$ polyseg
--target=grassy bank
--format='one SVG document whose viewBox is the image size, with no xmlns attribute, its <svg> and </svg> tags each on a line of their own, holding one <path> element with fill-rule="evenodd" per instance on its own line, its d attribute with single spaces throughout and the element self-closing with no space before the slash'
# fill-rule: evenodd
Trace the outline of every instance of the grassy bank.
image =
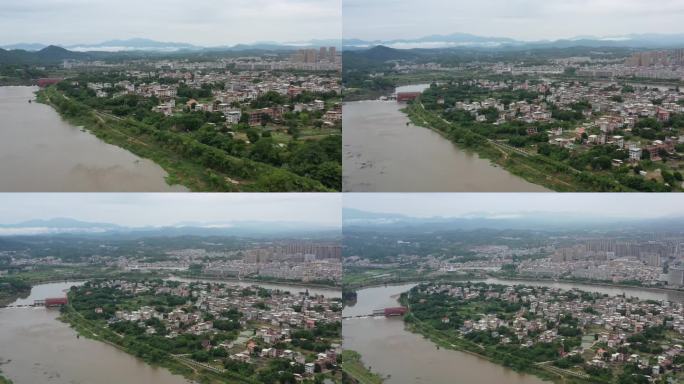
<svg viewBox="0 0 684 384">
<path fill-rule="evenodd" d="M 60 319 L 71 326 L 79 335 L 108 344 L 140 359 L 151 365 L 165 368 L 175 374 L 182 375 L 188 379 L 203 383 L 215 384 L 228 382 L 242 384 L 256 384 L 256 381 L 241 376 L 232 372 L 218 373 L 202 368 L 198 365 L 190 365 L 164 351 L 139 342 L 132 338 L 119 335 L 109 329 L 104 325 L 86 319 L 69 305 L 63 309 Z"/>
<path fill-rule="evenodd" d="M 371 100 L 376 100 L 383 96 L 389 96 L 393 93 L 393 89 L 381 90 L 372 89 L 364 88 L 349 88 L 344 91 L 343 96 L 343 101 L 346 102 L 358 101 Z"/>
<path fill-rule="evenodd" d="M 226 277 L 210 275 L 187 273 L 176 273 L 173 275 L 181 278 L 218 281 L 233 282 L 243 282 L 259 284 L 288 285 L 304 289 L 308 288 L 317 289 L 341 290 L 341 284 L 323 283 L 311 282 L 313 283 L 304 283 L 299 280 L 293 280 L 278 278 L 243 278 L 239 279 L 235 277 Z"/>
<path fill-rule="evenodd" d="M 352 350 L 344 350 L 342 354 L 342 369 L 344 373 L 360 384 L 381 384 L 384 380 L 379 374 L 371 372 L 363 363 L 361 360 L 361 356 L 359 353 Z"/>
<path fill-rule="evenodd" d="M 67 98 L 54 87 L 48 87 L 38 93 L 38 101 L 51 105 L 67 122 L 86 129 L 105 142 L 121 147 L 143 158 L 149 159 L 160 165 L 168 174 L 167 183 L 184 185 L 193 191 L 254 191 L 267 192 L 290 191 L 330 191 L 318 181 L 297 175 L 285 169 L 275 167 L 247 159 L 233 157 L 221 150 L 201 143 L 190 136 L 175 132 L 165 131 L 129 118 L 121 118 L 97 111 L 84 104 Z"/>
<path fill-rule="evenodd" d="M 0 278 L 0 306 L 9 304 L 19 298 L 23 298 L 28 297 L 33 286 L 40 284 L 54 283 L 70 281 L 81 281 L 96 278 L 164 278 L 167 274 L 129 272 L 123 271 L 115 267 L 93 267 L 83 266 L 73 267 L 51 266 L 40 266 L 31 271 L 16 273 Z"/>
<path fill-rule="evenodd" d="M 509 368 L 521 373 L 530 374 L 534 375 L 544 380 L 567 384 L 576 384 L 599 383 L 590 379 L 583 379 L 576 377 L 561 374 L 556 371 L 547 370 L 545 365 L 540 365 L 519 356 L 514 356 L 500 351 L 493 347 L 488 346 L 486 347 L 479 345 L 461 337 L 452 336 L 436 329 L 421 321 L 410 312 L 405 318 L 406 329 L 412 332 L 423 336 L 442 348 L 455 350 L 470 354 L 472 355 Z M 407 305 L 408 303 L 402 294 L 401 305 Z"/>
<path fill-rule="evenodd" d="M 414 125 L 432 129 L 438 132 L 461 148 L 476 153 L 479 157 L 484 158 L 531 183 L 559 192 L 607 192 L 634 191 L 611 179 L 575 169 L 565 164 L 534 153 L 528 153 L 489 139 L 456 124 L 444 120 L 440 116 L 425 109 L 419 100 L 409 105 L 404 111 Z"/>
<path fill-rule="evenodd" d="M 452 281 L 458 281 L 484 279 L 488 276 L 481 274 L 475 274 L 471 273 L 459 275 L 453 274 L 452 275 L 444 274 L 430 275 L 418 272 L 416 268 L 412 269 L 408 268 L 380 269 L 368 270 L 364 268 L 354 267 L 346 267 L 344 270 L 343 287 L 351 289 L 360 289 L 377 286 L 402 284 L 409 283 L 435 281 L 439 280 Z"/>
</svg>

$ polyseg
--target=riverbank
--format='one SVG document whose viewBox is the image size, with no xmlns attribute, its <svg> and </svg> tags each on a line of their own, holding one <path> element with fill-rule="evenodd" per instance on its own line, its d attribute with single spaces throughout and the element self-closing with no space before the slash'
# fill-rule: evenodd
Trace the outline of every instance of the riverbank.
<svg viewBox="0 0 684 384">
<path fill-rule="evenodd" d="M 495 141 L 475 133 L 454 123 L 449 122 L 425 109 L 418 99 L 406 108 L 405 112 L 413 124 L 419 126 L 442 132 L 448 139 L 460 148 L 472 151 L 482 158 L 531 183 L 559 192 L 623 192 L 632 190 L 618 183 L 612 183 L 600 177 L 585 171 L 580 171 L 560 162 Z"/>
<path fill-rule="evenodd" d="M 35 102 L 38 87 L 16 86 L 0 86 L 0 121 L 4 122 L 0 133 L 0 151 L 4 160 L 0 165 L 0 176 L 4 182 L 0 185 L 0 191 L 7 192 L 144 192 L 187 191 L 182 185 L 169 185 L 165 179 L 167 173 L 158 164 L 138 156 L 120 147 L 108 143 L 87 132 L 82 128 L 68 122 L 52 107 L 43 103 Z"/>
<path fill-rule="evenodd" d="M 514 175 L 471 151 L 464 151 L 442 135 L 428 129 L 420 129 L 412 126 L 406 114 L 400 111 L 402 104 L 395 101 L 362 101 L 343 104 L 343 123 L 345 127 L 343 142 L 343 191 L 354 192 L 503 192 L 541 192 L 549 190 Z M 398 88 L 397 92 L 420 91 L 425 84 Z"/>
<path fill-rule="evenodd" d="M 407 294 L 402 294 L 399 301 L 402 305 L 406 306 L 408 310 L 408 314 L 404 316 L 404 322 L 407 330 L 420 335 L 435 343 L 438 347 L 460 351 L 508 368 L 512 369 L 517 372 L 535 375 L 541 379 L 566 384 L 577 384 L 598 383 L 594 380 L 590 379 L 587 374 L 587 379 L 549 367 L 545 364 L 540 364 L 517 355 L 513 355 L 499 350 L 496 347 L 480 345 L 464 338 L 445 334 L 445 333 L 434 328 L 419 319 L 411 313 L 411 307 Z"/>
<path fill-rule="evenodd" d="M 453 382 L 453 377 L 458 377 L 460 382 L 475 384 L 507 383 L 512 384 L 545 384 L 537 376 L 516 372 L 504 366 L 459 350 L 443 348 L 419 334 L 408 330 L 402 318 L 398 317 L 375 317 L 366 315 L 377 309 L 397 306 L 400 294 L 411 289 L 416 284 L 402 284 L 402 285 L 364 289 L 358 292 L 358 301 L 354 306 L 346 307 L 343 313 L 347 318 L 343 321 L 344 349 L 360 352 L 363 364 L 383 377 L 387 384 L 446 383 Z"/>
<path fill-rule="evenodd" d="M 0 278 L 0 287 L 3 287 L 0 291 L 0 307 L 3 307 L 13 302 L 19 298 L 24 297 L 28 297 L 31 291 L 31 284 L 28 283 L 21 280 L 12 280 Z"/>
<path fill-rule="evenodd" d="M 394 92 L 394 88 L 387 89 L 383 90 L 375 90 L 363 88 L 351 88 L 346 90 L 343 95 L 343 102 L 366 101 L 377 100 L 382 97 L 389 97 Z"/>
<path fill-rule="evenodd" d="M 180 375 L 194 382 L 199 382 L 213 384 L 225 383 L 227 381 L 242 384 L 257 384 L 257 382 L 228 371 L 220 373 L 204 368 L 200 365 L 191 365 L 167 352 L 157 348 L 117 334 L 106 327 L 86 319 L 71 306 L 67 305 L 58 319 L 68 324 L 81 336 L 107 344 L 142 360 L 149 365 L 163 367 L 175 374 Z"/>
<path fill-rule="evenodd" d="M 243 278 L 240 279 L 231 277 L 224 277 L 207 275 L 185 274 L 174 274 L 170 276 L 188 279 L 198 279 L 215 281 L 238 282 L 243 282 L 259 284 L 287 285 L 295 287 L 332 290 L 342 290 L 342 285 L 306 283 L 301 282 L 297 280 L 277 279 L 265 279 Z"/>
<path fill-rule="evenodd" d="M 344 350 L 342 354 L 342 369 L 344 373 L 348 375 L 359 384 L 381 384 L 384 380 L 379 374 L 371 372 L 363 363 L 361 360 L 361 356 L 358 352 L 351 350 Z"/>
<path fill-rule="evenodd" d="M 441 276 L 418 278 L 413 277 L 405 279 L 399 279 L 376 283 L 344 284 L 344 289 L 357 290 L 378 287 L 407 284 L 413 283 L 417 284 L 425 282 L 442 281 L 484 281 L 488 279 L 496 279 L 502 281 L 513 281 L 528 282 L 532 280 L 540 282 L 566 284 L 577 284 L 589 286 L 634 290 L 635 289 L 658 293 L 680 293 L 684 294 L 684 289 L 669 288 L 663 287 L 652 287 L 636 285 L 616 284 L 580 280 L 564 279 L 556 279 L 533 277 L 521 277 L 499 276 L 490 274 L 488 275 L 450 276 Z"/>
<path fill-rule="evenodd" d="M 88 106 L 68 98 L 52 86 L 40 91 L 37 95 L 37 100 L 53 107 L 65 120 L 74 125 L 82 127 L 103 141 L 127 150 L 136 155 L 154 162 L 163 168 L 168 174 L 166 181 L 169 185 L 180 184 L 194 191 L 236 192 L 241 191 L 275 192 L 286 191 L 305 191 L 326 192 L 331 191 L 318 181 L 296 175 L 288 170 L 273 167 L 269 165 L 231 156 L 221 150 L 201 143 L 186 135 L 164 131 L 130 118 L 117 117 L 106 113 L 94 110 Z"/>
<path fill-rule="evenodd" d="M 167 274 L 150 273 L 144 275 L 139 273 L 122 271 L 115 268 L 67 267 L 58 266 L 56 271 L 51 268 L 41 269 L 37 269 L 30 272 L 24 272 L 0 278 L 0 284 L 7 281 L 13 281 L 22 283 L 21 291 L 13 293 L 7 289 L 0 291 L 0 307 L 5 306 L 18 299 L 25 298 L 29 296 L 33 287 L 37 285 L 45 284 L 69 282 L 80 282 L 92 279 L 115 278 L 141 279 L 154 278 L 162 278 L 169 275 Z"/>
<path fill-rule="evenodd" d="M 533 362 L 525 361 L 520 361 L 519 357 L 501 353 L 490 348 L 486 348 L 462 338 L 451 337 L 421 322 L 409 314 L 404 319 L 406 325 L 405 329 L 411 332 L 422 336 L 434 343 L 440 348 L 450 349 L 469 354 L 476 357 L 508 368 L 520 373 L 531 374 L 536 376 L 543 380 L 552 381 L 555 383 L 572 384 L 579 384 L 596 383 L 595 381 L 581 379 L 564 375 L 546 370 L 543 365 L 538 365 Z"/>
<path fill-rule="evenodd" d="M 639 285 L 615 284 L 604 282 L 596 282 L 589 280 L 556 279 L 533 277 L 514 277 L 489 275 L 489 277 L 502 280 L 528 281 L 532 280 L 551 283 L 572 284 L 580 284 L 590 286 L 629 289 L 636 289 L 654 292 L 667 293 L 669 292 L 684 293 L 684 289 L 669 288 L 663 287 L 651 287 Z"/>
</svg>

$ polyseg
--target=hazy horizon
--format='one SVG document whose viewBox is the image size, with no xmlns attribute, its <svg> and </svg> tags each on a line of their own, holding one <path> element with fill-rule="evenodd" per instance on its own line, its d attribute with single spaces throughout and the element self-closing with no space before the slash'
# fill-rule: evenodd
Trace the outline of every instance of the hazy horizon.
<svg viewBox="0 0 684 384">
<path fill-rule="evenodd" d="M 143 38 L 163 42 L 176 42 L 208 47 L 273 41 L 278 43 L 338 38 L 341 34 L 341 0 L 198 0 L 190 4 L 176 0 L 151 0 L 142 2 L 131 0 L 113 2 L 101 0 L 63 0 L 52 2 L 37 0 L 25 0 L 6 4 L 0 10 L 0 45 L 39 44 L 64 46 L 97 44 L 111 40 L 124 40 L 134 38 Z"/>
<path fill-rule="evenodd" d="M 588 217 L 643 219 L 678 217 L 684 218 L 684 198 L 676 194 L 659 194 L 658 199 L 653 199 L 654 194 L 644 193 L 612 194 L 596 193 L 569 193 L 557 194 L 535 193 L 408 193 L 357 193 L 344 195 L 342 204 L 345 209 L 351 208 L 371 213 L 386 214 L 398 214 L 418 218 L 434 218 L 438 217 L 453 218 L 481 217 L 509 219 L 537 214 L 584 215 Z"/>
<path fill-rule="evenodd" d="M 270 193 L 248 194 L 207 193 L 187 194 L 165 193 L 76 193 L 62 194 L 58 193 L 20 194 L 0 194 L 0 225 L 13 225 L 28 221 L 67 218 L 81 221 L 114 224 L 126 227 L 169 226 L 184 222 L 208 223 L 253 221 L 266 223 L 291 222 L 335 228 L 341 227 L 341 198 L 340 194 L 316 193 L 296 193 L 286 194 Z"/>
<path fill-rule="evenodd" d="M 684 33 L 684 24 L 680 23 L 684 15 L 684 2 L 673 0 L 659 1 L 656 8 L 653 3 L 637 0 L 484 0 L 474 2 L 449 2 L 441 0 L 426 0 L 422 2 L 412 2 L 396 0 L 380 0 L 369 2 L 358 0 L 344 0 L 343 5 L 343 39 L 388 40 L 412 39 L 433 35 L 447 35 L 455 33 L 466 33 L 480 36 L 509 38 L 526 41 L 569 39 L 588 35 L 600 37 L 621 36 L 631 34 L 675 34 Z"/>
</svg>

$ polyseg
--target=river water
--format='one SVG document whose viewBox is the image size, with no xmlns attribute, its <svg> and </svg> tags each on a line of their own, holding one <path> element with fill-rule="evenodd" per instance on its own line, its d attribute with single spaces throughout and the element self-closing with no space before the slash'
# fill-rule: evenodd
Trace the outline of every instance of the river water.
<svg viewBox="0 0 684 384">
<path fill-rule="evenodd" d="M 166 173 L 160 166 L 149 160 L 140 158 L 124 149 L 105 143 L 93 135 L 63 121 L 57 112 L 49 106 L 35 102 L 28 103 L 28 99 L 34 99 L 35 87 L 0 87 L 0 192 L 67 192 L 71 191 L 90 192 L 141 192 L 186 191 L 185 186 L 168 186 L 165 180 Z"/>
<path fill-rule="evenodd" d="M 105 343 L 76 336 L 76 332 L 67 325 L 58 320 L 59 310 L 39 307 L 32 308 L 10 308 L 0 309 L 0 358 L 2 374 L 17 384 L 46 384 L 106 384 L 119 383 L 142 384 L 181 384 L 189 382 L 181 376 L 171 374 L 168 370 L 151 366 L 140 360 Z M 35 299 L 43 299 L 47 297 L 62 297 L 70 287 L 81 283 L 67 282 L 38 285 L 33 288 L 29 297 L 15 301 L 12 305 L 21 305 L 32 304 Z"/>
<path fill-rule="evenodd" d="M 373 371 L 389 377 L 386 382 L 390 384 L 451 383 L 495 384 L 502 383 L 529 384 L 547 383 L 532 375 L 519 374 L 502 366 L 463 352 L 437 348 L 435 344 L 420 335 L 405 331 L 402 318 L 364 317 L 343 320 L 344 347 L 359 352 L 365 365 L 370 366 Z M 563 289 L 579 289 L 585 291 L 639 298 L 643 300 L 664 300 L 684 302 L 684 292 L 679 292 L 634 288 L 626 288 L 557 282 L 543 282 L 531 280 L 509 280 L 491 278 L 484 280 L 491 284 L 545 286 Z M 356 305 L 345 307 L 343 316 L 362 316 L 370 314 L 373 310 L 398 305 L 397 300 L 400 293 L 407 291 L 417 284 L 407 284 L 370 288 L 359 290 Z"/>
<path fill-rule="evenodd" d="M 546 281 L 524 280 L 512 280 L 493 278 L 489 278 L 484 281 L 490 284 L 515 285 L 523 285 L 549 287 L 567 290 L 574 289 L 590 292 L 595 292 L 612 296 L 623 295 L 627 297 L 635 297 L 641 300 L 656 300 L 660 301 L 664 300 L 674 302 L 684 302 L 684 291 L 679 291 L 656 289 L 617 287 L 576 283 Z"/>
<path fill-rule="evenodd" d="M 174 375 L 164 368 L 153 367 L 138 359 L 107 344 L 82 337 L 78 339 L 74 330 L 57 319 L 60 312 L 56 309 L 16 307 L 0 309 L 0 369 L 4 375 L 18 384 L 28 383 L 35 384 L 47 383 L 54 384 L 111 384 L 116 383 L 139 384 L 176 384 L 189 383 L 182 376 Z M 63 297 L 68 288 L 83 282 L 63 282 L 37 285 L 33 287 L 29 296 L 15 301 L 9 306 L 32 305 L 35 300 L 50 297 Z M 270 289 L 279 289 L 297 293 L 307 289 L 302 287 L 282 284 L 262 284 L 244 282 L 224 281 L 228 284 L 237 284 L 243 286 L 257 285 Z M 319 294 L 331 297 L 340 297 L 342 292 L 331 289 L 308 288 L 310 294 Z M 196 281 L 196 279 L 174 279 L 180 281 Z"/>
<path fill-rule="evenodd" d="M 473 153 L 460 149 L 447 139 L 432 130 L 412 125 L 405 114 L 399 110 L 404 106 L 394 101 L 360 101 L 344 103 L 343 108 L 343 190 L 350 192 L 539 192 L 548 190 L 511 174 Z M 428 84 L 398 87 L 396 91 L 422 91 Z"/>
<path fill-rule="evenodd" d="M 387 377 L 386 384 L 420 384 L 424 383 L 445 384 L 457 383 L 480 384 L 541 384 L 545 382 L 535 376 L 520 374 L 512 370 L 478 357 L 459 351 L 437 348 L 435 344 L 419 335 L 406 331 L 402 318 L 367 317 L 347 319 L 343 320 L 343 348 L 359 352 L 365 365 L 370 366 L 372 371 Z M 399 294 L 412 288 L 415 284 L 404 284 L 391 286 L 370 288 L 357 291 L 357 301 L 355 305 L 346 307 L 343 311 L 343 316 L 357 316 L 369 314 L 375 309 L 398 305 L 397 300 Z"/>
<path fill-rule="evenodd" d="M 308 291 L 310 295 L 320 295 L 329 298 L 341 298 L 341 290 L 332 288 L 312 287 L 275 283 L 269 283 L 246 281 L 241 281 L 233 279 L 204 279 L 176 277 L 171 277 L 166 279 L 167 280 L 187 282 L 199 281 L 209 283 L 223 283 L 227 285 L 236 285 L 242 287 L 247 287 L 256 285 L 266 289 L 288 291 L 292 294 Z"/>
</svg>

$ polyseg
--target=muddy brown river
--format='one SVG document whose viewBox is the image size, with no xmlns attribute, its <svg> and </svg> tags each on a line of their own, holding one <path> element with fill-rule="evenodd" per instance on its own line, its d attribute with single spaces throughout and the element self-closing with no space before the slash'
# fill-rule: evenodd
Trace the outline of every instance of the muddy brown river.
<svg viewBox="0 0 684 384">
<path fill-rule="evenodd" d="M 480 384 L 539 384 L 548 383 L 532 375 L 520 374 L 512 370 L 467 353 L 437 347 L 434 343 L 420 335 L 404 330 L 403 318 L 363 317 L 343 320 L 343 347 L 359 352 L 366 366 L 370 366 L 372 371 L 378 373 L 387 378 L 385 384 L 446 384 L 457 383 Z M 369 288 L 358 291 L 357 303 L 351 307 L 346 307 L 343 312 L 344 316 L 355 316 L 368 314 L 377 309 L 398 305 L 397 300 L 399 294 L 408 290 L 416 284 L 406 284 L 393 286 Z"/>
<path fill-rule="evenodd" d="M 35 98 L 36 87 L 0 87 L 0 191 L 5 192 L 136 192 L 187 191 L 185 187 L 177 185 L 171 186 L 164 181 L 167 174 L 160 166 L 149 160 L 143 159 L 121 148 L 106 143 L 89 133 L 64 121 L 55 110 L 46 105 L 28 101 Z"/>
<path fill-rule="evenodd" d="M 349 192 L 541 192 L 548 190 L 512 174 L 473 153 L 460 149 L 437 132 L 410 124 L 406 115 L 399 110 L 405 105 L 392 101 L 359 101 L 344 103 L 343 108 L 343 190 Z M 427 85 L 398 87 L 397 91 L 418 91 L 424 89 Z"/>
<path fill-rule="evenodd" d="M 82 337 L 78 338 L 76 332 L 67 325 L 58 320 L 59 310 L 40 307 L 0 308 L 0 368 L 5 376 L 17 384 L 108 384 L 119 383 L 142 384 L 184 384 L 189 382 L 182 377 L 171 373 L 166 369 L 154 367 L 110 345 Z M 68 288 L 79 283 L 68 282 L 44 284 L 33 287 L 29 297 L 15 301 L 12 305 L 32 304 L 35 299 L 43 299 L 49 297 L 61 297 Z"/>
</svg>

